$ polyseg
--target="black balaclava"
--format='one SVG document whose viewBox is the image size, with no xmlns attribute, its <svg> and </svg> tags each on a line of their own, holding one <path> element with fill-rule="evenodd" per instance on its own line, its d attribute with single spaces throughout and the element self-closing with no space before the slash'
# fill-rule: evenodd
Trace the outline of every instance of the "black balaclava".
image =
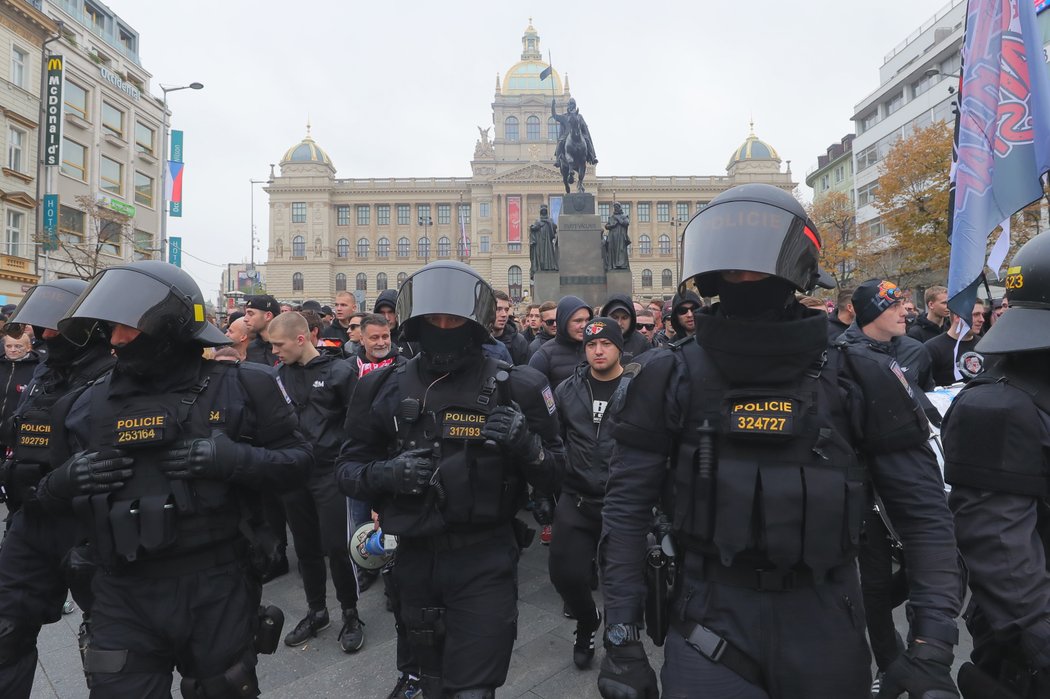
<svg viewBox="0 0 1050 699">
<path fill-rule="evenodd" d="M 424 363 L 428 370 L 438 373 L 445 373 L 454 371 L 470 362 L 475 361 L 481 354 L 480 347 L 475 338 L 476 329 L 468 322 L 458 327 L 445 329 L 436 326 L 422 319 L 419 325 L 418 335 Z"/>
<path fill-rule="evenodd" d="M 718 282 L 718 288 L 721 313 L 727 317 L 746 319 L 774 319 L 782 314 L 793 298 L 794 287 L 791 283 L 776 277 L 770 276 L 758 281 L 732 283 L 720 278 Z"/>
<path fill-rule="evenodd" d="M 69 366 L 86 349 L 76 345 L 71 342 L 63 335 L 59 334 L 58 336 L 43 340 L 47 351 L 47 355 L 45 362 L 48 366 L 59 367 Z"/>
<path fill-rule="evenodd" d="M 114 352 L 117 358 L 116 371 L 133 377 L 143 379 L 154 378 L 171 372 L 182 366 L 190 357 L 201 357 L 201 348 L 195 344 L 182 344 L 173 342 L 167 338 L 158 339 L 141 332 L 134 340 L 121 347 L 114 347 Z"/>
</svg>

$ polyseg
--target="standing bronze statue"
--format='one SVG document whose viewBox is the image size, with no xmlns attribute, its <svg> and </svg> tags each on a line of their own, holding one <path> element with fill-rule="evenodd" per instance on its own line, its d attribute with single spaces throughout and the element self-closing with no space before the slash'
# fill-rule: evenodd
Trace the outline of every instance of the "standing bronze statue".
<svg viewBox="0 0 1050 699">
<path fill-rule="evenodd" d="M 628 248 L 631 244 L 628 233 L 629 223 L 629 216 L 623 213 L 621 204 L 614 202 L 613 211 L 604 227 L 608 232 L 603 243 L 607 270 L 629 269 Z"/>
<path fill-rule="evenodd" d="M 558 271 L 557 252 L 557 225 L 548 218 L 548 206 L 541 206 L 539 219 L 530 225 L 530 260 L 531 266 L 530 279 L 534 277 L 536 271 Z"/>
<path fill-rule="evenodd" d="M 551 115 L 560 125 L 560 134 L 555 153 L 555 164 L 561 172 L 566 193 L 570 193 L 570 184 L 576 179 L 578 192 L 584 192 L 583 182 L 586 172 L 587 164 L 596 165 L 598 162 L 589 130 L 586 122 L 578 110 L 574 98 L 569 98 L 566 114 L 557 114 L 556 103 L 552 98 Z"/>
</svg>

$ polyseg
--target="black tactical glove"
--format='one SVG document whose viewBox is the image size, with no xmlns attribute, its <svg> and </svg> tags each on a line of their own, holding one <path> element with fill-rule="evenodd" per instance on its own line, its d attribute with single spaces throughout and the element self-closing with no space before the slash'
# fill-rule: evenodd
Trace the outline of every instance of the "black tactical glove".
<svg viewBox="0 0 1050 699">
<path fill-rule="evenodd" d="M 889 667 L 884 675 L 878 699 L 895 699 L 906 691 L 908 699 L 959 699 L 960 695 L 950 675 L 951 668 L 954 657 L 951 649 L 941 644 L 913 642 Z"/>
<path fill-rule="evenodd" d="M 223 432 L 215 431 L 210 438 L 196 438 L 177 441 L 163 454 L 158 466 L 170 479 L 191 479 L 196 478 L 225 481 L 229 479 L 235 471 L 241 459 L 240 446 Z"/>
<path fill-rule="evenodd" d="M 603 699 L 659 699 L 656 675 L 649 662 L 641 642 L 635 641 L 617 647 L 606 642 L 606 655 L 602 662 L 598 678 L 598 688 Z"/>
<path fill-rule="evenodd" d="M 537 491 L 533 491 L 532 498 L 532 513 L 535 520 L 539 525 L 544 526 L 551 525 L 553 521 L 555 503 L 553 498 Z"/>
<path fill-rule="evenodd" d="M 524 414 L 515 406 L 499 406 L 490 414 L 481 430 L 481 436 L 488 440 L 494 441 L 506 452 L 515 456 L 520 456 L 525 463 L 533 463 L 538 461 L 543 449 L 540 437 L 530 431 Z"/>
<path fill-rule="evenodd" d="M 71 499 L 77 496 L 104 493 L 120 489 L 124 486 L 124 482 L 132 477 L 133 472 L 130 467 L 135 461 L 117 450 L 111 450 L 103 454 L 96 452 L 81 452 L 73 456 L 47 476 L 47 488 L 53 496 L 64 499 Z"/>
<path fill-rule="evenodd" d="M 430 449 L 414 449 L 406 451 L 387 461 L 377 461 L 369 465 L 366 479 L 372 487 L 394 494 L 404 494 L 419 495 L 428 487 L 435 470 L 434 461 Z"/>
</svg>

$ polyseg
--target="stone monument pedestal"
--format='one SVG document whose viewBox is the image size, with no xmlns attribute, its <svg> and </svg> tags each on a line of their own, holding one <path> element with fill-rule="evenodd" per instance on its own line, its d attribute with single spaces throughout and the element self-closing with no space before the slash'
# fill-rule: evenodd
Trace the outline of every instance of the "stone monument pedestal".
<svg viewBox="0 0 1050 699">
<path fill-rule="evenodd" d="M 534 278 L 536 301 L 541 302 L 549 300 L 557 302 L 562 296 L 573 295 L 580 297 L 591 307 L 601 306 L 612 293 L 624 293 L 631 297 L 633 288 L 631 272 L 627 270 L 614 270 L 606 272 L 602 252 L 603 222 L 595 212 L 595 195 L 588 193 L 574 193 L 564 196 L 562 211 L 558 221 L 558 272 L 536 272 Z"/>
</svg>

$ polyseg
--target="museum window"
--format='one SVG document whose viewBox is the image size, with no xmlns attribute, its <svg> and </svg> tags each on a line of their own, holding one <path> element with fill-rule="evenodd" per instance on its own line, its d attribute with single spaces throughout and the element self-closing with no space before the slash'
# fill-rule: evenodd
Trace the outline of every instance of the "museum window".
<svg viewBox="0 0 1050 699">
<path fill-rule="evenodd" d="M 390 225 L 390 205 L 381 204 L 376 206 L 377 220 L 377 225 Z"/>
<path fill-rule="evenodd" d="M 370 225 L 370 206 L 366 204 L 364 205 L 356 205 L 356 220 L 358 226 L 366 226 Z"/>
<path fill-rule="evenodd" d="M 305 258 L 305 237 L 298 235 L 292 238 L 292 258 Z"/>
<path fill-rule="evenodd" d="M 292 274 L 292 288 L 293 292 L 302 292 L 304 289 L 304 278 L 302 273 L 297 272 Z"/>
<path fill-rule="evenodd" d="M 438 218 L 437 223 L 443 225 L 447 225 L 451 223 L 451 204 L 437 204 L 437 216 Z"/>
<path fill-rule="evenodd" d="M 651 269 L 643 269 L 641 273 L 641 284 L 643 288 L 652 288 L 653 284 L 653 277 Z"/>
<path fill-rule="evenodd" d="M 662 270 L 661 276 L 662 286 L 666 288 L 673 286 L 673 278 L 672 271 L 666 268 Z"/>
<path fill-rule="evenodd" d="M 425 221 L 430 219 L 431 213 L 431 209 L 429 204 L 417 204 L 417 221 Z M 427 225 L 432 225 L 433 221 L 431 219 Z M 421 222 L 420 225 L 424 225 Z"/>
<path fill-rule="evenodd" d="M 347 281 L 345 273 L 337 273 L 335 279 L 335 291 L 337 292 L 346 291 L 347 285 Z"/>
<path fill-rule="evenodd" d="M 680 202 L 676 204 L 676 217 L 678 221 L 684 223 L 689 217 L 689 204 L 684 202 Z"/>
<path fill-rule="evenodd" d="M 388 279 L 387 274 L 383 272 L 378 272 L 376 279 L 376 291 L 383 291 L 388 289 Z"/>
<path fill-rule="evenodd" d="M 639 251 L 641 255 L 650 255 L 652 252 L 651 240 L 650 236 L 646 235 L 641 235 L 639 239 Z"/>
<path fill-rule="evenodd" d="M 369 251 L 370 244 L 368 238 L 361 238 L 357 241 L 356 248 L 356 257 L 359 259 L 368 259 Z"/>
<path fill-rule="evenodd" d="M 396 278 L 397 286 L 398 290 L 403 285 L 406 280 L 408 275 L 404 272 L 399 272 Z"/>
<path fill-rule="evenodd" d="M 359 291 L 367 291 L 367 277 L 365 273 L 358 273 L 355 278 L 355 289 Z"/>
<path fill-rule="evenodd" d="M 390 250 L 390 240 L 385 237 L 381 237 L 377 242 L 377 258 L 388 258 Z"/>
<path fill-rule="evenodd" d="M 611 207 L 609 203 L 599 203 L 598 208 L 598 213 L 600 217 L 603 221 L 608 219 L 611 211 Z"/>
<path fill-rule="evenodd" d="M 517 117 L 511 116 L 506 118 L 505 123 L 505 140 L 510 141 L 519 141 L 519 136 L 518 127 L 519 123 Z"/>
<path fill-rule="evenodd" d="M 479 214 L 481 218 L 490 218 L 490 202 L 479 202 Z"/>
<path fill-rule="evenodd" d="M 307 218 L 307 208 L 305 202 L 293 202 L 291 206 L 291 223 L 305 223 Z"/>
<path fill-rule="evenodd" d="M 411 208 L 409 204 L 397 204 L 397 225 L 410 225 L 411 213 Z"/>
<path fill-rule="evenodd" d="M 622 211 L 623 214 L 629 217 L 631 216 L 631 208 L 632 208 L 630 203 L 621 203 Z"/>
<path fill-rule="evenodd" d="M 481 253 L 490 253 L 490 237 L 486 235 L 481 235 L 483 236 L 479 236 L 479 249 Z"/>
<path fill-rule="evenodd" d="M 547 139 L 550 141 L 557 141 L 560 136 L 560 126 L 557 121 L 552 117 L 548 119 L 547 128 Z"/>
<path fill-rule="evenodd" d="M 508 295 L 515 301 L 520 301 L 522 297 L 522 271 L 521 266 L 513 265 L 508 268 Z"/>
<path fill-rule="evenodd" d="M 443 236 L 439 238 L 437 252 L 438 259 L 446 259 L 450 257 L 451 253 L 451 243 L 448 237 Z"/>
<path fill-rule="evenodd" d="M 665 223 L 670 221 L 670 203 L 666 202 L 657 204 L 657 222 L 663 222 Z"/>
<path fill-rule="evenodd" d="M 469 204 L 458 204 L 458 220 L 461 225 L 471 224 L 471 208 Z"/>
<path fill-rule="evenodd" d="M 402 258 L 407 258 L 410 254 L 410 240 L 406 237 L 402 237 L 398 239 L 397 248 L 397 257 Z"/>
<path fill-rule="evenodd" d="M 340 238 L 337 242 L 337 257 L 342 258 L 347 258 L 349 255 L 349 240 L 346 238 Z"/>
<path fill-rule="evenodd" d="M 650 203 L 646 202 L 640 202 L 638 205 L 638 223 L 650 223 Z"/>
<path fill-rule="evenodd" d="M 665 234 L 661 234 L 658 239 L 658 249 L 660 255 L 669 255 L 671 251 L 671 244 L 670 237 Z"/>
<path fill-rule="evenodd" d="M 429 259 L 430 247 L 430 241 L 428 237 L 424 237 L 419 239 L 417 247 L 417 257 L 427 260 Z"/>
<path fill-rule="evenodd" d="M 460 238 L 457 243 L 457 254 L 460 259 L 469 259 L 471 244 L 469 239 Z"/>
<path fill-rule="evenodd" d="M 346 226 L 350 225 L 350 205 L 339 205 L 336 207 L 337 217 L 337 226 Z"/>
<path fill-rule="evenodd" d="M 536 116 L 533 115 L 528 117 L 526 121 L 526 141 L 540 141 L 540 119 Z"/>
</svg>

